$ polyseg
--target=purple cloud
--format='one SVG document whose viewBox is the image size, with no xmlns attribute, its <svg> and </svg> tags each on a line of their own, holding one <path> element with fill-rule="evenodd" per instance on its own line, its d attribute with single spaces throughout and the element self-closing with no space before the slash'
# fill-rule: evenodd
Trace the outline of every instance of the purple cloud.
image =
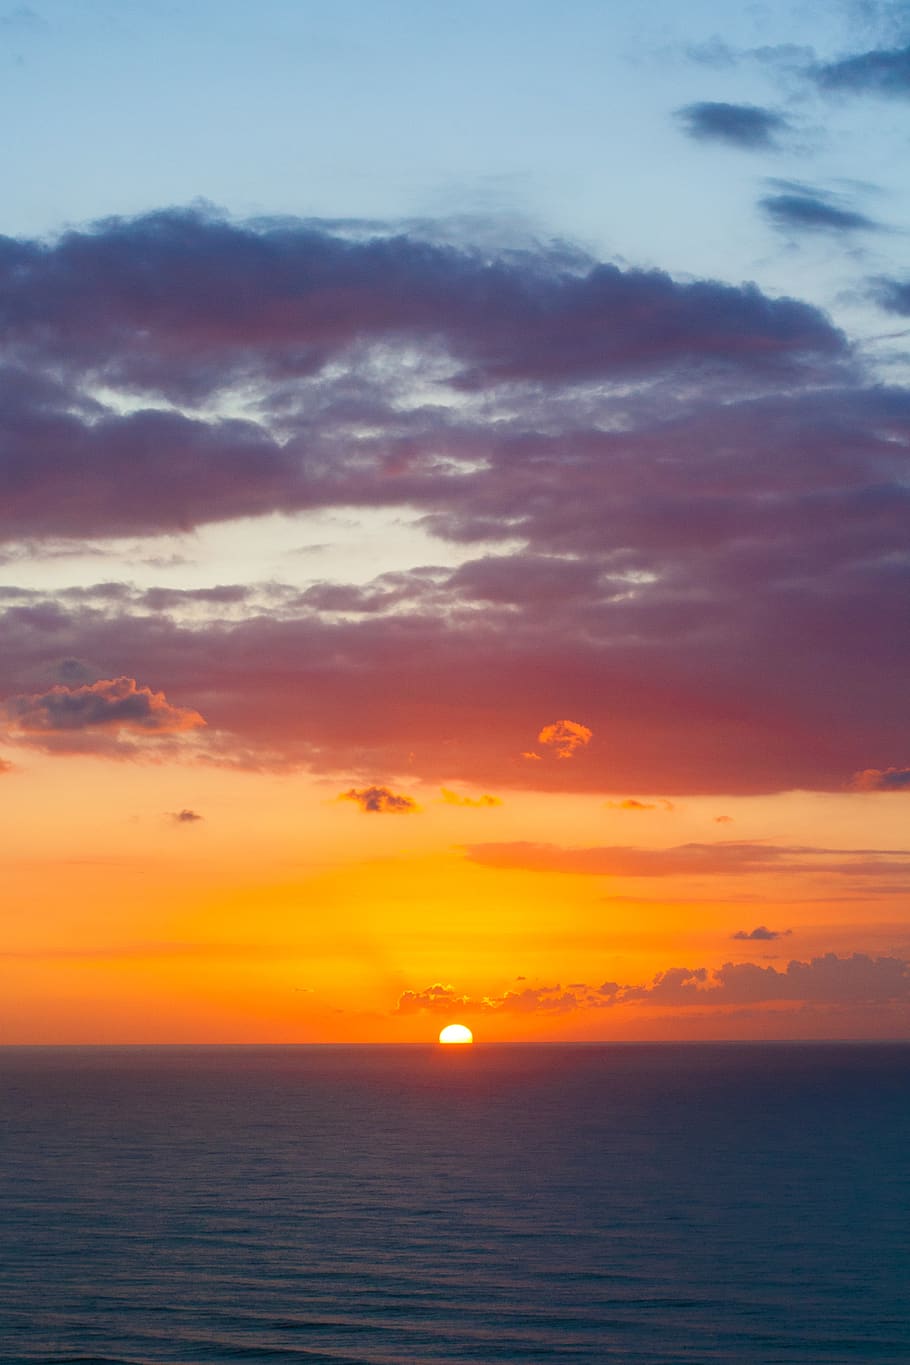
<svg viewBox="0 0 910 1365">
<path fill-rule="evenodd" d="M 732 940 L 749 941 L 772 941 L 792 934 L 792 930 L 771 930 L 762 924 L 750 931 L 740 930 L 731 935 Z"/>
<path fill-rule="evenodd" d="M 339 799 L 357 804 L 363 813 L 408 814 L 418 810 L 417 804 L 412 798 L 392 791 L 387 787 L 374 785 L 360 790 L 352 789 L 342 794 Z"/>
<path fill-rule="evenodd" d="M 784 971 L 751 963 L 727 963 L 717 969 L 670 967 L 643 985 L 623 985 L 611 980 L 596 986 L 577 981 L 562 989 L 558 984 L 474 997 L 440 984 L 418 991 L 409 990 L 400 995 L 395 1014 L 464 1012 L 470 1014 L 512 1013 L 553 1014 L 606 1009 L 627 1005 L 684 1008 L 735 1007 L 783 1002 L 829 1007 L 880 1006 L 910 1003 L 910 962 L 891 956 L 873 958 L 859 952 L 843 958 L 829 953 L 806 962 L 791 960 Z"/>
<path fill-rule="evenodd" d="M 869 768 L 856 773 L 851 784 L 855 790 L 864 791 L 901 792 L 910 790 L 910 767 L 890 767 L 886 769 L 879 769 Z"/>
<path fill-rule="evenodd" d="M 456 569 L 430 563 L 364 583 L 318 582 L 303 590 L 235 584 L 190 591 L 111 584 L 46 596 L 9 589 L 1 597 L 0 696 L 32 696 L 55 683 L 155 676 L 169 697 L 204 698 L 209 757 L 255 766 L 307 765 L 367 784 L 376 772 L 408 771 L 436 785 L 723 794 L 800 786 L 833 790 L 889 746 L 905 722 L 906 626 L 910 396 L 899 387 L 862 386 L 846 340 L 816 308 L 706 281 L 682 284 L 659 272 L 623 271 L 557 248 L 499 254 L 302 223 L 238 225 L 202 214 L 174 212 L 106 223 L 48 244 L 0 240 L 1 537 L 21 556 L 31 540 L 149 534 L 244 516 L 318 508 L 393 508 L 469 555 Z M 528 761 L 544 718 L 579 715 L 598 739 L 572 762 Z M 248 395 L 243 419 L 224 409 Z M 65 658 L 89 671 L 63 676 Z"/>
<path fill-rule="evenodd" d="M 15 738 L 40 745 L 62 736 L 66 738 L 86 732 L 122 732 L 149 737 L 155 737 L 185 733 L 206 725 L 203 716 L 191 708 L 172 705 L 163 693 L 138 684 L 133 678 L 123 676 L 76 686 L 57 684 L 42 693 L 14 696 L 5 703 L 6 717 Z"/>
</svg>

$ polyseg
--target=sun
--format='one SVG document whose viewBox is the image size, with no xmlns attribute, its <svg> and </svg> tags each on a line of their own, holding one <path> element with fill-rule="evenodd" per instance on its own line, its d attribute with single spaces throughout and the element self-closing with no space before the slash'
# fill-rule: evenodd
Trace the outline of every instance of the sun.
<svg viewBox="0 0 910 1365">
<path fill-rule="evenodd" d="M 470 1029 L 460 1024 L 451 1024 L 444 1027 L 439 1034 L 439 1043 L 445 1045 L 468 1045 L 473 1043 L 473 1035 Z"/>
</svg>

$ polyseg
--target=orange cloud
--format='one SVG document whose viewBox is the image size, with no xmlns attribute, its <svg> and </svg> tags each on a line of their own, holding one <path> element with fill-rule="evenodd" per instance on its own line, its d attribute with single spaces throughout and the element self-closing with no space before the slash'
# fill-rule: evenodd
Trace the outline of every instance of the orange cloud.
<svg viewBox="0 0 910 1365">
<path fill-rule="evenodd" d="M 582 724 L 569 720 L 559 720 L 542 728 L 538 735 L 538 741 L 554 747 L 558 759 L 569 759 L 579 747 L 587 746 L 593 736 L 593 731 Z"/>
<path fill-rule="evenodd" d="M 662 799 L 654 803 L 648 803 L 632 798 L 628 798 L 621 801 L 606 801 L 605 806 L 610 809 L 629 811 L 647 811 L 659 809 L 666 811 L 671 811 L 675 808 L 672 802 Z"/>
<path fill-rule="evenodd" d="M 385 786 L 371 786 L 363 789 L 352 789 L 340 795 L 339 800 L 355 802 L 363 813 L 370 813 L 408 814 L 418 810 L 417 802 L 405 795 L 395 793 Z"/>
<path fill-rule="evenodd" d="M 484 794 L 476 798 L 462 795 L 442 787 L 441 792 L 443 803 L 452 806 L 477 808 L 502 806 L 502 800 L 494 795 Z"/>
</svg>

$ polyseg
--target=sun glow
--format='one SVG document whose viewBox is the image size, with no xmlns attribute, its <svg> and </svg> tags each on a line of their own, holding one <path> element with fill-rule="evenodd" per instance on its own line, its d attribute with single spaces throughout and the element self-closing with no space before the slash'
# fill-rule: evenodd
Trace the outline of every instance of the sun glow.
<svg viewBox="0 0 910 1365">
<path fill-rule="evenodd" d="M 465 1045 L 473 1043 L 473 1034 L 466 1026 L 458 1024 L 452 1024 L 443 1028 L 439 1035 L 439 1043 L 445 1045 Z"/>
</svg>

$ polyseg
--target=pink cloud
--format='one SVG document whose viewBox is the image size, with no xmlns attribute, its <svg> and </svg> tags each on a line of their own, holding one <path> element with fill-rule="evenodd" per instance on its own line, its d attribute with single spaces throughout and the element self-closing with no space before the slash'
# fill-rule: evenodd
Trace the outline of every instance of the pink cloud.
<svg viewBox="0 0 910 1365">
<path fill-rule="evenodd" d="M 96 737 L 157 739 L 184 734 L 205 726 L 206 722 L 197 710 L 170 703 L 164 693 L 139 684 L 133 677 L 122 676 L 74 686 L 57 683 L 43 692 L 13 696 L 6 701 L 3 708 L 13 737 L 23 742 L 61 750 L 90 749 Z"/>
</svg>

